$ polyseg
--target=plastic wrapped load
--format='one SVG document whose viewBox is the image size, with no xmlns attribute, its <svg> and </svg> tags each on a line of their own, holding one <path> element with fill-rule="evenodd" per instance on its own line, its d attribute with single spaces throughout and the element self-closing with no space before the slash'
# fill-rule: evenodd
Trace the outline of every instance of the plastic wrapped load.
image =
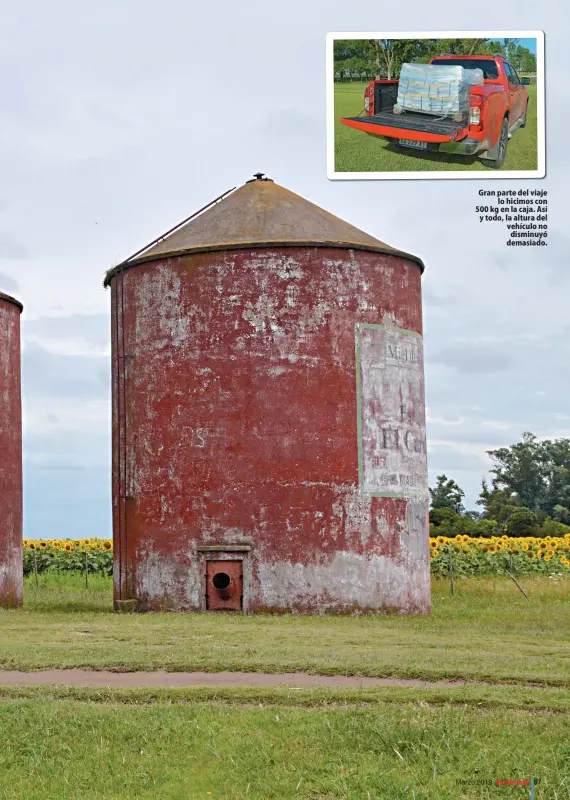
<svg viewBox="0 0 570 800">
<path fill-rule="evenodd" d="M 393 112 L 415 111 L 460 119 L 468 114 L 470 90 L 472 86 L 483 85 L 484 79 L 482 69 L 466 69 L 461 66 L 448 65 L 404 64 L 401 69 L 398 87 L 397 103 Z"/>
</svg>

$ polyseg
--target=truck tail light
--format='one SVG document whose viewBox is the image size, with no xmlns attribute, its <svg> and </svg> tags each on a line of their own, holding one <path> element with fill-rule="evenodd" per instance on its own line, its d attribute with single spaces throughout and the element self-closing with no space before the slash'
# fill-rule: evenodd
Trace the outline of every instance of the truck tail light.
<svg viewBox="0 0 570 800">
<path fill-rule="evenodd" d="M 482 98 L 476 95 L 472 95 L 470 99 L 469 116 L 469 126 L 480 126 L 481 123 L 483 100 Z"/>
<path fill-rule="evenodd" d="M 364 100 L 364 107 L 367 112 L 369 111 L 370 105 L 370 99 L 368 95 L 369 94 L 366 94 Z"/>
</svg>

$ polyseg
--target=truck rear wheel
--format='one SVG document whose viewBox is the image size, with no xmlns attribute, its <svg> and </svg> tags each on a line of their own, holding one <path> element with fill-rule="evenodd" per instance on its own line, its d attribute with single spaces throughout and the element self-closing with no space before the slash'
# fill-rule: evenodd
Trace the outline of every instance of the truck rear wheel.
<svg viewBox="0 0 570 800">
<path fill-rule="evenodd" d="M 488 151 L 487 152 L 487 157 L 480 159 L 483 164 L 489 168 L 498 169 L 502 167 L 505 160 L 508 141 L 508 120 L 505 116 L 502 123 L 498 141 L 494 148 Z"/>
</svg>

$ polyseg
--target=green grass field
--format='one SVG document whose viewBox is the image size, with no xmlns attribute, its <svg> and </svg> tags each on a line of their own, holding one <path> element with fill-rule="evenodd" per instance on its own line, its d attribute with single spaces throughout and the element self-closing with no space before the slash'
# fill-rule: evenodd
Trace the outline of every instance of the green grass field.
<svg viewBox="0 0 570 800">
<path fill-rule="evenodd" d="M 570 579 L 533 578 L 523 581 L 531 600 L 527 601 L 507 578 L 458 580 L 453 598 L 446 580 L 433 580 L 433 613 L 428 616 L 334 616 L 211 614 L 115 614 L 111 609 L 111 580 L 99 577 L 87 591 L 79 575 L 70 589 L 70 577 L 40 576 L 39 590 L 27 579 L 25 609 L 0 612 L 0 668 L 30 670 L 51 667 L 84 667 L 92 669 L 194 671 L 263 671 L 273 673 L 301 670 L 313 673 L 432 679 L 464 679 L 564 686 L 569 680 L 570 646 Z"/>
<path fill-rule="evenodd" d="M 130 689 L 51 686 L 0 686 L 0 796 L 2 800 L 157 797 L 282 800 L 426 798 L 436 800 L 463 798 L 530 797 L 528 787 L 497 787 L 494 780 L 541 778 L 535 798 L 570 798 L 570 668 L 570 579 L 529 578 L 524 581 L 529 601 L 506 578 L 458 580 L 454 597 L 447 581 L 433 581 L 433 615 L 425 617 L 382 616 L 342 617 L 199 614 L 118 614 L 111 612 L 111 579 L 93 576 L 87 590 L 82 577 L 45 575 L 36 590 L 33 580 L 26 579 L 24 609 L 0 612 L 0 667 L 26 669 L 75 666 L 117 669 L 305 671 L 316 673 L 487 680 L 497 685 L 328 689 L 256 688 Z"/>
<path fill-rule="evenodd" d="M 363 109 L 363 93 L 367 83 L 335 83 L 334 117 L 335 170 L 339 172 L 391 172 L 414 171 L 479 171 L 492 174 L 497 172 L 487 167 L 477 158 L 438 153 L 423 153 L 398 148 L 388 141 L 347 127 L 339 121 L 343 117 L 358 115 Z M 537 138 L 536 85 L 528 86 L 530 102 L 526 128 L 515 131 L 508 145 L 506 161 L 500 171 L 515 170 L 537 170 Z"/>
<path fill-rule="evenodd" d="M 236 800 L 341 799 L 429 798 L 435 800 L 502 797 L 502 791 L 492 783 L 497 779 L 528 779 L 533 774 L 541 779 L 537 797 L 568 797 L 568 717 L 562 714 L 504 709 L 493 713 L 475 706 L 434 706 L 418 701 L 303 708 L 282 701 L 279 705 L 228 704 L 220 700 L 187 704 L 170 703 L 168 698 L 148 704 L 129 704 L 97 700 L 35 699 L 12 699 L 1 703 L 0 796 L 5 800 L 65 800 L 73 798 L 129 798 L 136 797 Z M 528 787 L 509 787 L 503 792 L 510 797 L 529 797 Z M 458 785 L 457 781 L 485 781 L 484 785 Z"/>
</svg>

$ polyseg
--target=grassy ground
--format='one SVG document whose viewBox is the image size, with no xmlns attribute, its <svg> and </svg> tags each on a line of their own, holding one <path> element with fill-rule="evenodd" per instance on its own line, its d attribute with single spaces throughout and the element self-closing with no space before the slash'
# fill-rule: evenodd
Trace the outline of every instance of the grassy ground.
<svg viewBox="0 0 570 800">
<path fill-rule="evenodd" d="M 508 709 L 493 712 L 473 706 L 431 705 L 424 701 L 303 707 L 293 704 L 228 704 L 219 699 L 185 704 L 169 703 L 167 698 L 148 704 L 121 703 L 116 697 L 111 702 L 59 699 L 5 699 L 0 702 L 2 745 L 0 752 L 0 796 L 4 799 L 129 798 L 133 797 L 253 799 L 324 798 L 428 798 L 436 800 L 497 797 L 496 779 L 528 779 L 533 774 L 541 779 L 537 797 L 568 797 L 569 716 Z M 508 787 L 510 797 L 529 797 L 528 787 Z M 487 782 L 460 785 L 457 780 Z"/>
<path fill-rule="evenodd" d="M 570 580 L 526 579 L 529 602 L 506 579 L 458 581 L 452 598 L 446 581 L 433 582 L 434 610 L 430 617 L 323 617 L 168 614 L 126 615 L 111 613 L 111 580 L 92 577 L 87 591 L 81 577 L 43 575 L 38 589 L 27 579 L 25 609 L 0 612 L 0 662 L 3 667 L 82 666 L 118 668 L 292 670 L 428 677 L 476 677 L 520 681 L 519 685 L 441 688 L 309 689 L 276 688 L 113 689 L 55 686 L 0 686 L 0 799 L 5 800 L 127 800 L 134 796 L 181 799 L 260 800 L 359 800 L 493 798 L 503 792 L 511 797 L 529 797 L 528 786 L 498 787 L 495 780 L 541 778 L 535 798 L 570 798 L 570 695 L 566 688 L 570 650 Z M 543 687 L 521 685 L 528 680 L 541 681 Z"/>
<path fill-rule="evenodd" d="M 28 581 L 26 587 L 26 607 L 21 610 L 0 612 L 0 668 L 30 670 L 51 667 L 80 667 L 122 670 L 216 671 L 225 670 L 285 672 L 298 670 L 323 674 L 344 674 L 431 679 L 446 678 L 563 686 L 570 683 L 570 581 L 541 578 L 527 579 L 524 584 L 531 600 L 527 601 L 507 578 L 458 580 L 453 598 L 445 581 L 433 581 L 433 614 L 426 617 L 377 616 L 355 617 L 263 616 L 200 614 L 116 614 L 110 611 L 110 580 L 102 578 L 88 591 L 83 588 L 79 576 L 72 591 L 67 577 L 58 586 L 51 577 L 41 576 L 39 591 Z"/>
<path fill-rule="evenodd" d="M 484 166 L 480 159 L 441 153 L 424 153 L 399 148 L 385 140 L 347 127 L 339 122 L 342 117 L 358 115 L 363 109 L 363 93 L 367 83 L 335 83 L 334 117 L 335 159 L 335 171 L 344 172 L 460 171 L 480 171 L 484 173 L 497 172 Z M 537 140 L 536 85 L 528 86 L 530 102 L 526 128 L 515 131 L 508 145 L 506 159 L 502 170 L 537 170 Z"/>
</svg>

